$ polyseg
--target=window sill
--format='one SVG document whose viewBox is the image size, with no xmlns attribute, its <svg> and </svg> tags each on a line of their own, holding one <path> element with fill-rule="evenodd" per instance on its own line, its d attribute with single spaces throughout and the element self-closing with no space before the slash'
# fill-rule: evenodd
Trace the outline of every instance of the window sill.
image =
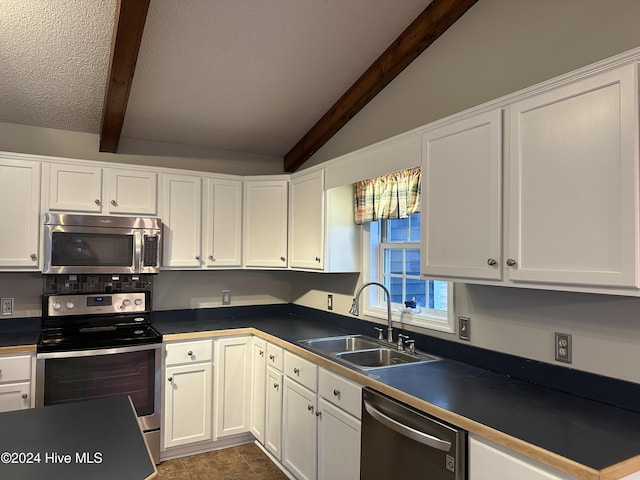
<svg viewBox="0 0 640 480">
<path fill-rule="evenodd" d="M 431 330 L 448 333 L 454 333 L 455 329 L 452 323 L 448 321 L 446 312 L 441 316 L 434 316 L 423 313 L 425 312 L 413 313 L 405 313 L 397 309 L 392 308 L 392 320 L 394 324 L 400 324 L 419 328 L 427 330 Z M 387 321 L 387 312 L 386 308 L 367 307 L 363 309 L 363 313 L 368 316 Z"/>
</svg>

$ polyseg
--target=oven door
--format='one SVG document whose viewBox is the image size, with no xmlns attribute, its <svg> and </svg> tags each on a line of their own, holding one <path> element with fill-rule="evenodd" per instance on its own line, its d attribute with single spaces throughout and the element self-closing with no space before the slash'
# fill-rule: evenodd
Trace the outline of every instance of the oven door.
<svg viewBox="0 0 640 480">
<path fill-rule="evenodd" d="M 94 350 L 45 353 L 38 353 L 36 359 L 36 407 L 90 399 L 94 399 L 120 395 L 129 395 L 137 412 L 142 430 L 158 429 L 160 425 L 160 383 L 161 343 L 155 344 Z"/>
<path fill-rule="evenodd" d="M 105 274 L 140 274 L 141 264 L 142 240 L 141 229 L 135 228 L 93 227 L 52 225 L 44 224 L 44 251 L 43 274 L 80 274 L 84 273 Z"/>
</svg>

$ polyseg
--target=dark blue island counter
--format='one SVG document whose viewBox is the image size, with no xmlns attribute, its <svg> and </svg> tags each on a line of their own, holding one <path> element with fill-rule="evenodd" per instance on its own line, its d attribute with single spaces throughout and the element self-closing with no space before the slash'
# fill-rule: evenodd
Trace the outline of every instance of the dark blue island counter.
<svg viewBox="0 0 640 480">
<path fill-rule="evenodd" d="M 37 479 L 60 480 L 86 479 L 99 480 L 103 479 L 140 480 L 157 478 L 157 472 L 139 427 L 133 407 L 128 397 L 114 397 L 105 399 L 94 400 L 0 413 L 0 424 L 2 428 L 0 439 L 0 479 L 33 480 Z"/>
</svg>

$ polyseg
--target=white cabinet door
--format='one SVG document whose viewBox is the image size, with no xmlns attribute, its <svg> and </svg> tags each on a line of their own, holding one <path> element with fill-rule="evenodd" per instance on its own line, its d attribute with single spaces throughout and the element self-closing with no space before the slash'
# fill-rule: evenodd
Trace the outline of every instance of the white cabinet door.
<svg viewBox="0 0 640 480">
<path fill-rule="evenodd" d="M 360 476 L 360 444 L 361 422 L 320 397 L 319 402 L 318 429 L 318 480 L 358 480 Z"/>
<path fill-rule="evenodd" d="M 292 177 L 290 186 L 289 219 L 289 262 L 291 267 L 320 270 L 324 269 L 324 229 L 325 225 L 324 210 L 325 199 L 324 194 L 324 170 L 319 170 L 312 172 Z"/>
<path fill-rule="evenodd" d="M 214 421 L 216 438 L 243 433 L 250 432 L 250 410 L 251 368 L 250 348 L 251 336 L 241 337 L 225 338 L 218 340 L 215 349 L 215 395 L 216 399 L 214 411 Z"/>
<path fill-rule="evenodd" d="M 207 178 L 205 182 L 205 187 L 203 211 L 203 227 L 204 265 L 211 268 L 220 267 L 240 267 L 242 263 L 242 180 Z"/>
<path fill-rule="evenodd" d="M 509 153 L 510 183 L 508 264 L 506 271 L 509 279 L 519 281 L 601 286 L 636 286 L 638 258 L 638 157 L 637 148 L 638 126 L 638 84 L 635 64 L 609 70 L 525 99 L 510 105 L 510 136 Z"/>
<path fill-rule="evenodd" d="M 283 407 L 283 374 L 271 366 L 267 367 L 266 382 L 265 429 L 264 444 L 266 449 L 280 462 L 282 458 L 282 429 Z"/>
<path fill-rule="evenodd" d="M 38 270 L 38 263 L 39 241 L 41 225 L 40 214 L 40 163 L 27 161 L 0 158 L 0 216 L 0 224 L 5 232 L 0 237 L 0 270 Z"/>
<path fill-rule="evenodd" d="M 104 170 L 108 188 L 104 189 L 109 193 L 105 199 L 106 208 L 110 214 L 145 215 L 155 216 L 157 213 L 157 175 L 154 171 L 149 171 L 129 169 L 117 169 L 109 168 Z"/>
<path fill-rule="evenodd" d="M 165 373 L 167 381 L 165 386 L 164 425 L 164 444 L 165 448 L 206 440 L 212 440 L 212 363 L 195 363 L 177 366 L 167 367 Z"/>
<path fill-rule="evenodd" d="M 575 478 L 539 463 L 475 436 L 469 434 L 468 443 L 468 480 L 575 480 Z"/>
<path fill-rule="evenodd" d="M 265 419 L 266 397 L 266 341 L 253 336 L 251 344 L 251 390 L 250 413 L 250 431 L 257 440 L 264 445 L 265 441 Z"/>
<path fill-rule="evenodd" d="M 99 213 L 103 212 L 102 191 L 103 185 L 102 168 L 84 165 L 74 165 L 62 163 L 49 163 L 48 168 L 49 188 L 48 209 L 52 211 L 67 211 L 91 213 Z"/>
<path fill-rule="evenodd" d="M 244 266 L 249 267 L 287 268 L 287 200 L 288 180 L 246 180 L 244 184 Z"/>
<path fill-rule="evenodd" d="M 502 213 L 501 144 L 502 140 L 501 109 L 496 109 L 428 132 L 423 135 L 423 154 L 422 175 L 423 181 L 422 214 L 422 274 L 431 277 L 446 277 L 501 280 L 501 217 Z"/>
<path fill-rule="evenodd" d="M 292 472 L 297 479 L 304 480 L 312 480 L 316 479 L 317 443 L 317 424 L 316 417 L 317 403 L 316 394 L 286 376 L 284 380 L 283 418 L 282 422 L 283 436 L 282 462 L 285 467 Z"/>
<path fill-rule="evenodd" d="M 163 267 L 201 268 L 201 178 L 196 176 L 163 174 L 163 206 L 161 216 L 164 225 L 163 234 Z"/>
<path fill-rule="evenodd" d="M 31 408 L 31 382 L 20 382 L 18 383 L 0 384 L 0 412 L 10 411 Z"/>
</svg>

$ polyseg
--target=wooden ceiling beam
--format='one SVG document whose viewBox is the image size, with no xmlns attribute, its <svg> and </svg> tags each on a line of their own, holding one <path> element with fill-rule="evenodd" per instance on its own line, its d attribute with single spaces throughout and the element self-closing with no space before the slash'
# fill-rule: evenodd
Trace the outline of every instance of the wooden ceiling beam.
<svg viewBox="0 0 640 480">
<path fill-rule="evenodd" d="M 433 0 L 426 8 L 360 77 L 302 138 L 296 144 L 284 157 L 283 165 L 285 172 L 294 172 L 320 148 L 404 69 L 438 38 L 470 8 L 475 4 L 478 0 Z"/>
<path fill-rule="evenodd" d="M 104 100 L 99 151 L 104 152 L 116 153 L 117 151 L 139 51 L 150 0 L 118 0 L 116 9 L 112 39 L 109 69 Z"/>
</svg>

